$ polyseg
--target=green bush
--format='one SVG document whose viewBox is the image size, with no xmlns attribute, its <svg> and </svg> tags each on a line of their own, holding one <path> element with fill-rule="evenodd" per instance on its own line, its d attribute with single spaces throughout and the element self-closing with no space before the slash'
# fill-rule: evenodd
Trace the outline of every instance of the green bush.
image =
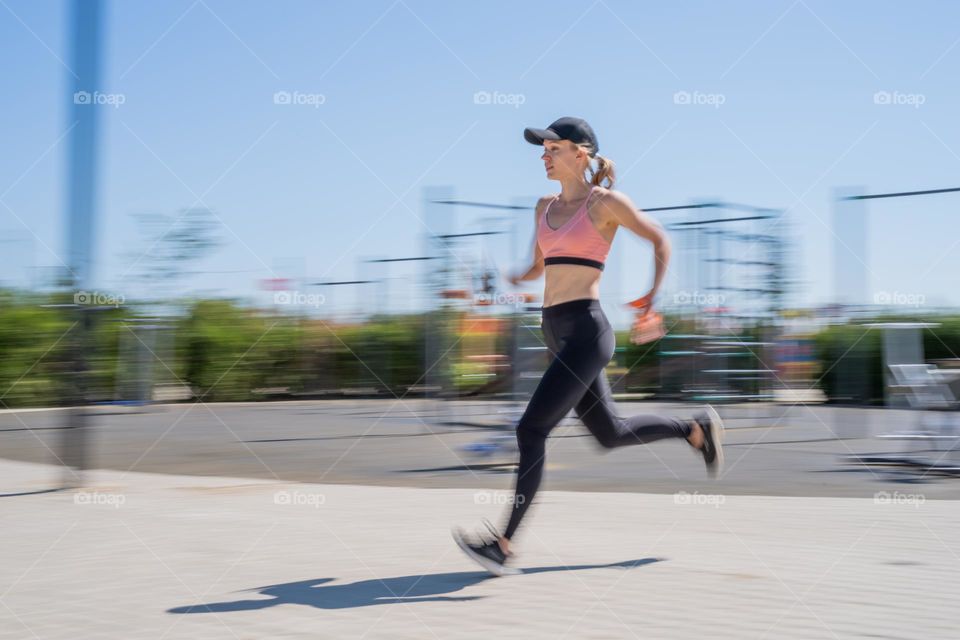
<svg viewBox="0 0 960 640">
<path fill-rule="evenodd" d="M 412 384 L 427 384 L 425 369 L 430 364 L 437 375 L 447 366 L 458 393 L 482 387 L 489 379 L 458 375 L 486 370 L 486 364 L 470 364 L 463 355 L 508 352 L 509 335 L 492 338 L 482 335 L 451 336 L 437 342 L 437 355 L 447 352 L 443 364 L 425 363 L 426 332 L 459 325 L 459 311 L 447 309 L 425 314 L 374 317 L 361 324 L 338 325 L 327 320 L 283 315 L 247 308 L 230 299 L 191 300 L 163 336 L 174 347 L 155 354 L 165 362 L 154 364 L 154 381 L 184 382 L 203 401 L 231 401 L 261 399 L 267 388 L 295 393 L 344 388 L 387 388 L 401 397 Z M 52 406 L 71 402 L 72 352 L 80 336 L 73 325 L 81 317 L 73 307 L 52 305 L 73 302 L 61 296 L 0 291 L 0 407 Z M 855 324 L 825 327 L 815 338 L 821 389 L 834 402 L 877 404 L 883 402 L 882 331 L 863 328 L 864 318 Z M 87 397 L 92 401 L 128 399 L 131 373 L 138 369 L 133 360 L 141 346 L 133 332 L 146 317 L 130 306 L 91 312 L 92 332 L 84 355 L 89 375 Z M 660 391 L 661 341 L 643 345 L 630 344 L 628 331 L 618 331 L 615 365 L 628 370 L 627 391 Z M 957 358 L 960 353 L 960 316 L 925 318 L 941 325 L 923 333 L 926 360 Z M 695 328 L 664 318 L 674 334 L 695 332 Z M 881 317 L 875 321 L 903 321 L 917 318 Z M 760 336 L 760 328 L 745 335 Z"/>
<path fill-rule="evenodd" d="M 819 363 L 818 385 L 832 402 L 879 405 L 884 403 L 883 330 L 861 326 L 869 320 L 859 319 L 856 324 L 837 325 L 826 328 L 815 337 L 817 359 Z M 960 357 L 960 317 L 942 315 L 926 317 L 880 316 L 869 322 L 897 322 L 920 321 L 939 323 L 939 327 L 923 330 L 924 357 L 926 361 Z"/>
</svg>

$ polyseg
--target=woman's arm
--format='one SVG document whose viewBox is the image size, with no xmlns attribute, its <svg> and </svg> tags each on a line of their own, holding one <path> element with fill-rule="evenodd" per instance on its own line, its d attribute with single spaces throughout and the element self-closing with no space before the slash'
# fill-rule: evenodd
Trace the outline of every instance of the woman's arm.
<svg viewBox="0 0 960 640">
<path fill-rule="evenodd" d="M 620 192 L 609 191 L 602 202 L 614 221 L 652 244 L 654 249 L 655 270 L 653 284 L 648 293 L 628 304 L 634 307 L 650 307 L 654 297 L 661 285 L 667 269 L 671 254 L 671 244 L 663 228 L 647 214 L 637 208 L 628 196 Z"/>
<path fill-rule="evenodd" d="M 516 286 L 520 281 L 533 280 L 537 279 L 542 275 L 545 268 L 544 258 L 537 241 L 537 227 L 539 222 L 539 218 L 547 202 L 553 198 L 550 196 L 545 196 L 538 201 L 534 212 L 533 263 L 525 272 L 511 276 L 509 279 L 510 283 Z"/>
</svg>

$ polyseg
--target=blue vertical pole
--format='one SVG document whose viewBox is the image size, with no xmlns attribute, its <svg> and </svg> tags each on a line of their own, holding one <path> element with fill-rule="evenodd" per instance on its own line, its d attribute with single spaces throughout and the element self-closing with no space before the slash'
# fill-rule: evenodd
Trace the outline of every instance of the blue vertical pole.
<svg viewBox="0 0 960 640">
<path fill-rule="evenodd" d="M 68 135 L 66 223 L 67 235 L 67 280 L 71 292 L 87 290 L 92 285 L 93 242 L 95 226 L 97 169 L 98 115 L 100 108 L 97 98 L 100 80 L 102 25 L 102 0 L 72 0 L 70 4 L 70 76 L 68 80 L 68 126 L 72 127 Z M 79 472 L 88 468 L 88 412 L 83 408 L 88 401 L 87 359 L 91 356 L 92 309 L 78 304 L 74 316 L 75 323 L 68 342 L 71 364 L 66 401 L 73 408 L 67 412 L 67 424 L 63 432 L 62 462 L 66 468 L 64 478 L 66 487 L 83 484 Z"/>
<path fill-rule="evenodd" d="M 68 262 L 74 286 L 80 290 L 91 286 L 97 176 L 97 135 L 98 115 L 101 109 L 95 100 L 100 84 L 100 42 L 102 35 L 102 0 L 72 0 L 71 5 L 71 68 L 69 100 L 69 125 L 76 123 L 69 135 L 67 202 Z"/>
</svg>

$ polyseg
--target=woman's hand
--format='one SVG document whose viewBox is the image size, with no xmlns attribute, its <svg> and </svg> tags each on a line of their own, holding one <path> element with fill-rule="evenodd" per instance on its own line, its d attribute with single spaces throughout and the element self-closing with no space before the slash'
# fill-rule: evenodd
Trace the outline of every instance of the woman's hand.
<svg viewBox="0 0 960 640">
<path fill-rule="evenodd" d="M 510 284 L 514 286 L 519 286 L 519 284 L 522 280 L 521 279 L 523 274 L 511 274 L 507 279 Z"/>
<path fill-rule="evenodd" d="M 652 309 L 655 292 L 651 292 L 625 304 L 625 306 L 635 309 L 639 312 L 646 312 Z"/>
<path fill-rule="evenodd" d="M 624 305 L 635 310 L 635 317 L 630 330 L 629 341 L 633 344 L 645 344 L 661 338 L 665 335 L 662 318 L 659 313 L 653 311 L 655 291 L 651 291 L 646 295 L 629 302 Z"/>
<path fill-rule="evenodd" d="M 638 311 L 632 324 L 629 337 L 630 342 L 637 345 L 646 344 L 664 337 L 666 333 L 662 317 L 660 314 L 651 310 L 648 306 L 646 311 Z"/>
</svg>

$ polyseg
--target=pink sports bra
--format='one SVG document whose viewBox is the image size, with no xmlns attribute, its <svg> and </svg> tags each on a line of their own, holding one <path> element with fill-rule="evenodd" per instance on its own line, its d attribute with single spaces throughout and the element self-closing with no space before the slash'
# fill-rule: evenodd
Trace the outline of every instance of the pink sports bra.
<svg viewBox="0 0 960 640">
<path fill-rule="evenodd" d="M 589 194 L 575 214 L 558 229 L 551 228 L 548 222 L 549 209 L 558 196 L 548 204 L 538 222 L 537 240 L 546 265 L 557 264 L 575 264 L 593 267 L 602 270 L 611 245 L 597 230 L 587 213 L 587 206 L 594 191 L 592 186 Z"/>
</svg>

